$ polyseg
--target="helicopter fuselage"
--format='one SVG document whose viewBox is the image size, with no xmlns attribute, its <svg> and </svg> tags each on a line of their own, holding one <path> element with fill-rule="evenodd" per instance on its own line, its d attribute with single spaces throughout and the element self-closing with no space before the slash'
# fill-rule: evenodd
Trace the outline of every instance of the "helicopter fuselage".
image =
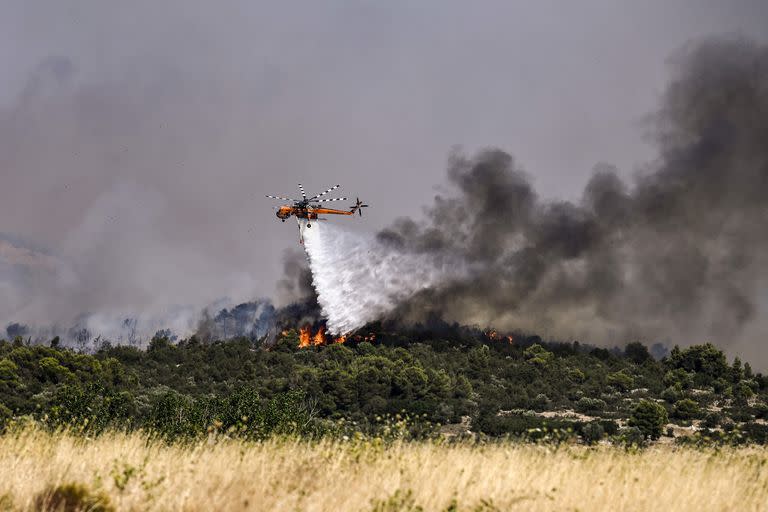
<svg viewBox="0 0 768 512">
<path fill-rule="evenodd" d="M 277 217 L 284 221 L 292 216 L 295 216 L 300 219 L 314 220 L 318 219 L 318 215 L 324 214 L 347 215 L 352 215 L 356 212 L 352 211 L 324 208 L 317 208 L 285 205 L 280 207 L 276 212 Z"/>
</svg>

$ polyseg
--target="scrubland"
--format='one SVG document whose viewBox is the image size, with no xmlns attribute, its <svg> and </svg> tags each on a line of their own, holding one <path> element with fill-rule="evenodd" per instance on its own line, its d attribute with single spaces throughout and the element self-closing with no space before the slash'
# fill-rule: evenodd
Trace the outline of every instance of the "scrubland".
<svg viewBox="0 0 768 512">
<path fill-rule="evenodd" d="M 606 446 L 590 447 L 575 445 L 552 446 L 503 442 L 483 444 L 468 442 L 396 442 L 384 445 L 375 441 L 335 440 L 309 442 L 281 437 L 259 442 L 212 438 L 194 443 L 172 444 L 150 439 L 141 433 L 108 433 L 92 439 L 63 432 L 49 433 L 32 426 L 0 437 L 0 508 L 7 510 L 65 509 L 160 511 L 264 510 L 277 511 L 388 511 L 621 510 L 625 511 L 690 510 L 764 510 L 768 501 L 768 450 L 761 447 L 703 449 L 657 446 L 638 451 Z"/>
</svg>

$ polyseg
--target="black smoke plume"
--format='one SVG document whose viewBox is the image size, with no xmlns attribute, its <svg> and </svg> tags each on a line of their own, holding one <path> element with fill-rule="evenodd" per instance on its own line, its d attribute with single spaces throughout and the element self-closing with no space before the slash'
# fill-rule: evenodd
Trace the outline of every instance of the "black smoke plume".
<svg viewBox="0 0 768 512">
<path fill-rule="evenodd" d="M 454 152 L 449 161 L 448 180 L 458 193 L 435 198 L 425 223 L 403 218 L 378 234 L 378 240 L 398 250 L 449 256 L 466 263 L 468 274 L 455 276 L 403 302 L 390 317 L 418 323 L 436 315 L 446 320 L 514 329 L 528 329 L 556 336 L 585 336 L 614 343 L 632 338 L 671 338 L 683 343 L 713 336 L 727 340 L 757 316 L 760 289 L 765 286 L 768 237 L 768 48 L 743 39 L 713 39 L 684 49 L 677 58 L 674 76 L 652 121 L 652 136 L 658 148 L 658 158 L 627 185 L 609 165 L 597 167 L 579 202 L 542 200 L 512 155 L 491 148 L 471 157 Z"/>
</svg>

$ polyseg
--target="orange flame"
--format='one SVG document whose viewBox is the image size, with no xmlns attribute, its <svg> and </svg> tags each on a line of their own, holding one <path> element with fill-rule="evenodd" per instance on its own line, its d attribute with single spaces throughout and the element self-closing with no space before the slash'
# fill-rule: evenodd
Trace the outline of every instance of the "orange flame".
<svg viewBox="0 0 768 512">
<path fill-rule="evenodd" d="M 300 328 L 300 334 L 299 338 L 300 338 L 299 348 L 304 348 L 310 346 L 311 342 L 311 329 L 309 325 L 306 325 Z"/>
<path fill-rule="evenodd" d="M 514 344 L 514 337 L 510 335 L 502 336 L 495 330 L 492 329 L 484 333 L 490 340 L 497 341 L 506 340 L 510 344 Z"/>
<path fill-rule="evenodd" d="M 324 333 L 325 329 L 321 326 L 313 338 L 313 345 L 315 346 L 319 346 L 323 345 L 327 342 L 326 341 Z"/>
<path fill-rule="evenodd" d="M 301 326 L 299 333 L 299 343 L 298 348 L 304 348 L 312 346 L 324 346 L 332 343 L 337 344 L 343 344 L 348 340 L 346 333 L 337 337 L 326 336 L 325 326 L 321 326 L 316 333 L 312 336 L 312 329 L 310 325 Z M 373 335 L 364 339 L 367 341 L 372 341 L 376 338 Z"/>
</svg>

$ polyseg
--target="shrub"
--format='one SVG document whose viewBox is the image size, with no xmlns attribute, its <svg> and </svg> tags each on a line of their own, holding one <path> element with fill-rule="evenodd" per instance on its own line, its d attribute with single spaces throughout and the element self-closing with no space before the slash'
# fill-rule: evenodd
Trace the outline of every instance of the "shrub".
<svg viewBox="0 0 768 512">
<path fill-rule="evenodd" d="M 75 483 L 52 486 L 39 493 L 35 498 L 35 510 L 47 512 L 79 512 L 83 511 L 96 512 L 113 512 L 115 509 L 110 503 L 108 496 L 100 493 L 94 493 L 88 490 L 85 486 Z"/>
<path fill-rule="evenodd" d="M 545 366 L 551 362 L 554 357 L 553 353 L 546 350 L 545 348 L 538 344 L 534 344 L 524 350 L 524 357 L 529 362 L 536 365 Z"/>
<path fill-rule="evenodd" d="M 649 438 L 655 440 L 661 436 L 663 427 L 668 421 L 668 415 L 666 409 L 661 405 L 653 401 L 647 400 L 641 400 L 635 407 L 632 412 L 628 423 L 632 427 L 638 428 L 644 438 Z"/>
<path fill-rule="evenodd" d="M 745 404 L 749 398 L 751 398 L 754 394 L 754 392 L 748 381 L 742 381 L 733 386 L 733 396 L 735 401 L 740 404 Z"/>
<path fill-rule="evenodd" d="M 607 383 L 612 386 L 620 390 L 625 392 L 632 388 L 634 382 L 634 378 L 628 373 L 624 370 L 619 371 L 608 375 L 607 379 Z"/>
<path fill-rule="evenodd" d="M 722 415 L 717 412 L 711 412 L 706 415 L 702 423 L 702 427 L 710 429 L 716 428 L 722 420 Z"/>
<path fill-rule="evenodd" d="M 581 434 L 582 438 L 585 443 L 590 445 L 595 444 L 600 441 L 603 437 L 605 433 L 604 428 L 597 422 L 591 422 L 586 424 L 582 427 Z"/>
<path fill-rule="evenodd" d="M 690 399 L 682 399 L 675 402 L 673 415 L 677 418 L 686 420 L 694 418 L 699 415 L 699 405 L 694 401 Z"/>
<path fill-rule="evenodd" d="M 606 409 L 607 405 L 605 401 L 597 398 L 583 397 L 577 401 L 574 405 L 575 410 L 582 413 L 598 413 L 603 411 Z"/>
<path fill-rule="evenodd" d="M 615 421 L 602 419 L 597 421 L 604 431 L 606 435 L 613 435 L 617 434 L 619 429 L 618 425 Z"/>
<path fill-rule="evenodd" d="M 567 376 L 570 381 L 577 383 L 581 383 L 585 381 L 586 377 L 583 371 L 577 368 L 569 368 L 567 371 Z"/>
<path fill-rule="evenodd" d="M 768 405 L 760 403 L 762 404 L 759 404 L 755 405 L 754 409 L 755 413 L 755 417 L 759 419 L 768 419 Z"/>
<path fill-rule="evenodd" d="M 693 374 L 682 368 L 677 368 L 669 371 L 664 375 L 663 380 L 664 385 L 681 389 L 687 389 L 693 386 Z"/>
<path fill-rule="evenodd" d="M 660 397 L 669 403 L 674 403 L 682 399 L 683 394 L 681 388 L 676 385 L 668 386 L 662 393 Z"/>
<path fill-rule="evenodd" d="M 633 446 L 644 446 L 646 438 L 641 430 L 637 427 L 626 427 L 619 430 L 615 441 L 620 444 L 628 447 Z"/>
<path fill-rule="evenodd" d="M 4 404 L 0 403 L 0 433 L 4 429 L 6 424 L 12 419 L 13 415 L 12 411 L 7 407 Z"/>
<path fill-rule="evenodd" d="M 546 409 L 550 402 L 550 401 L 546 394 L 540 393 L 533 399 L 531 404 L 534 410 L 541 411 Z"/>
<path fill-rule="evenodd" d="M 749 442 L 753 442 L 759 444 L 768 444 L 768 425 L 753 423 L 755 422 L 747 422 L 742 427 L 742 434 L 744 439 Z"/>
</svg>

